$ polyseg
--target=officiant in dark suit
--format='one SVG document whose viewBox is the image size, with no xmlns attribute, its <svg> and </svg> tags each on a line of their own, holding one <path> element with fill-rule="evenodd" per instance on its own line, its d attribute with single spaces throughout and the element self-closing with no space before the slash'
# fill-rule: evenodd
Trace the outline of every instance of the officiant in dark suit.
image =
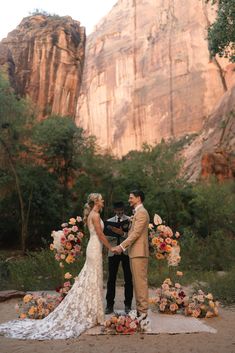
<svg viewBox="0 0 235 353">
<path fill-rule="evenodd" d="M 108 272 L 107 291 L 106 298 L 107 304 L 106 308 L 105 313 L 108 314 L 112 313 L 114 309 L 115 295 L 117 273 L 118 273 L 119 264 L 122 263 L 123 272 L 124 276 L 124 298 L 125 312 L 128 313 L 131 309 L 132 300 L 133 296 L 133 288 L 132 277 L 128 253 L 126 252 L 119 254 L 115 254 L 109 251 L 108 254 Z M 107 220 L 105 223 L 104 233 L 105 233 L 111 245 L 114 247 L 120 244 L 128 236 L 128 232 L 130 223 L 130 218 L 124 212 L 124 202 L 115 202 L 113 205 L 115 216 Z"/>
</svg>

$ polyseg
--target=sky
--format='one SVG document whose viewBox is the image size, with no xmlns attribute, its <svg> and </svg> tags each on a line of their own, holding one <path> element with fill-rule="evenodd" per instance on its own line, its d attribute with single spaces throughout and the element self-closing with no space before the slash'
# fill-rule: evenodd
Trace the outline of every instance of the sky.
<svg viewBox="0 0 235 353">
<path fill-rule="evenodd" d="M 80 21 L 82 25 L 86 27 L 86 33 L 89 34 L 102 17 L 108 13 L 117 0 L 13 0 L 5 0 L 3 5 L 1 5 L 0 16 L 0 40 L 6 37 L 9 32 L 16 28 L 23 18 L 27 16 L 36 9 L 44 10 L 44 11 L 62 16 L 71 16 L 75 20 Z"/>
</svg>

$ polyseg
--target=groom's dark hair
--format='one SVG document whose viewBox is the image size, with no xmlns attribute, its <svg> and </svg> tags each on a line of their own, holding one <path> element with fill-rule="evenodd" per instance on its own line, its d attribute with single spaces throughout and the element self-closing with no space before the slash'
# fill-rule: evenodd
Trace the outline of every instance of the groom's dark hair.
<svg viewBox="0 0 235 353">
<path fill-rule="evenodd" d="M 136 190 L 138 189 L 130 191 L 130 193 L 134 195 L 136 197 L 140 197 L 142 203 L 143 201 L 144 203 L 145 197 L 144 192 L 140 190 Z"/>
</svg>

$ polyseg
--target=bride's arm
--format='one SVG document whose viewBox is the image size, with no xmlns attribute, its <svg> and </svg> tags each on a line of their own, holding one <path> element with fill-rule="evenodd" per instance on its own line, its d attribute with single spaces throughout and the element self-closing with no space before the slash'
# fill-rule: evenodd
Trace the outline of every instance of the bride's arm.
<svg viewBox="0 0 235 353">
<path fill-rule="evenodd" d="M 97 213 L 93 213 L 92 218 L 92 219 L 96 233 L 98 236 L 100 240 L 105 246 L 107 248 L 108 248 L 110 251 L 112 247 L 104 234 L 102 230 L 102 228 L 100 222 L 100 215 Z"/>
</svg>

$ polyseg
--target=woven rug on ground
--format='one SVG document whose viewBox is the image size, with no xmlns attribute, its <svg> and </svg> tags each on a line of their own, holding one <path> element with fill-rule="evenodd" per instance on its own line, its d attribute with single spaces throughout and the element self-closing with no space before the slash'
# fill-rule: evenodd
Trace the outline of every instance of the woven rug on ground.
<svg viewBox="0 0 235 353">
<path fill-rule="evenodd" d="M 192 333 L 204 332 L 211 333 L 215 333 L 218 331 L 205 323 L 202 319 L 198 319 L 191 317 L 186 317 L 182 315 L 178 314 L 172 315 L 156 313 L 149 311 L 148 316 L 151 322 L 151 332 L 147 332 L 144 334 L 159 334 L 164 333 L 169 334 Z M 102 332 L 101 326 L 96 326 L 86 331 L 86 334 L 91 335 L 103 335 L 106 334 Z M 111 315 L 106 315 L 106 321 Z"/>
</svg>

